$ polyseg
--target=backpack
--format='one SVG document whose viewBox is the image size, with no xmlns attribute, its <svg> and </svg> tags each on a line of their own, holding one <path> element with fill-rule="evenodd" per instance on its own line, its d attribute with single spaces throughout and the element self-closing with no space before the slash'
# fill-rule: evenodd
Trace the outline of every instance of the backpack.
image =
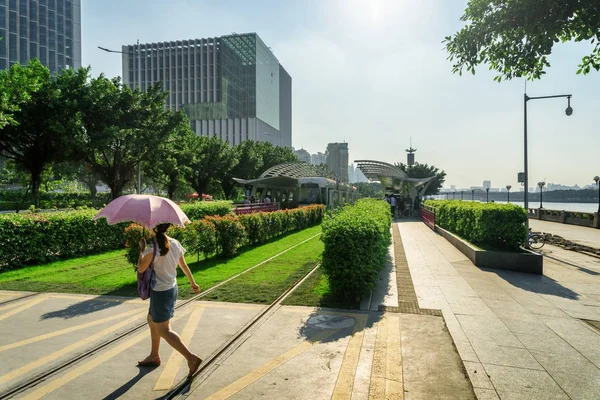
<svg viewBox="0 0 600 400">
<path fill-rule="evenodd" d="M 141 299 L 144 300 L 148 299 L 150 297 L 151 289 L 155 280 L 154 271 L 154 261 L 156 257 L 157 251 L 157 243 L 153 241 L 153 255 L 152 260 L 149 266 L 143 273 L 137 271 L 137 283 L 138 293 Z"/>
</svg>

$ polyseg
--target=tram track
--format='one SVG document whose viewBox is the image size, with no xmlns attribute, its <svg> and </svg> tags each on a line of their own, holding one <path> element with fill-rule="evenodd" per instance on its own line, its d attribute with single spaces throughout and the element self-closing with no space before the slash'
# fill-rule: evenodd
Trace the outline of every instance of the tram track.
<svg viewBox="0 0 600 400">
<path fill-rule="evenodd" d="M 96 354 L 102 350 L 117 342 L 122 340 L 147 326 L 147 321 L 144 321 L 116 335 L 116 336 L 80 353 L 74 355 L 66 360 L 51 368 L 34 375 L 27 379 L 22 381 L 0 393 L 0 400 L 11 398 L 30 389 L 63 371 L 75 364 Z M 227 342 L 218 350 L 206 359 L 200 367 L 195 376 L 201 371 L 203 371 L 210 365 L 209 361 L 213 362 L 220 355 L 228 348 L 232 347 L 232 339 L 238 337 L 249 330 L 256 325 L 258 320 L 264 317 L 267 312 L 275 308 L 297 287 L 318 268 L 318 264 L 302 278 L 289 288 L 277 299 L 257 315 Z M 206 296 L 231 281 L 302 245 L 315 238 L 321 235 L 321 232 L 298 243 L 225 280 L 194 296 L 176 305 L 174 310 L 180 310 L 189 304 Z M 8 300 L 7 302 L 20 300 L 26 297 L 32 297 L 43 293 L 35 293 L 21 298 Z M 176 388 L 182 385 L 181 382 Z"/>
<path fill-rule="evenodd" d="M 301 278 L 288 288 L 273 302 L 254 317 L 228 340 L 204 360 L 193 376 L 182 381 L 166 395 L 161 398 L 165 400 L 182 399 L 185 393 L 192 391 L 211 375 L 225 359 L 241 346 L 253 333 L 277 311 L 285 299 L 318 269 L 320 263 L 317 263 L 314 267 Z"/>
<path fill-rule="evenodd" d="M 43 293 L 39 292 L 35 292 L 37 293 L 32 293 L 27 295 L 12 299 L 7 300 L 3 302 L 0 302 L 0 306 L 2 306 L 15 302 L 25 299 L 41 295 Z"/>
</svg>

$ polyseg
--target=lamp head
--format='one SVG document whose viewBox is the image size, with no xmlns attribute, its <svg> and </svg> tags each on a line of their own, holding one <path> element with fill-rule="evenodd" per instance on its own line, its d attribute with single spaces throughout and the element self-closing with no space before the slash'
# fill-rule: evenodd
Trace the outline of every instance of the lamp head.
<svg viewBox="0 0 600 400">
<path fill-rule="evenodd" d="M 573 113 L 573 109 L 570 105 L 570 101 L 571 97 L 569 95 L 568 97 L 568 106 L 565 111 L 565 112 L 567 116 L 571 116 Z"/>
<path fill-rule="evenodd" d="M 597 184 L 598 184 L 600 180 L 600 176 L 596 176 L 595 175 L 594 180 L 596 183 Z"/>
<path fill-rule="evenodd" d="M 508 190 L 509 190 L 513 187 L 511 185 L 507 185 L 506 188 Z"/>
</svg>

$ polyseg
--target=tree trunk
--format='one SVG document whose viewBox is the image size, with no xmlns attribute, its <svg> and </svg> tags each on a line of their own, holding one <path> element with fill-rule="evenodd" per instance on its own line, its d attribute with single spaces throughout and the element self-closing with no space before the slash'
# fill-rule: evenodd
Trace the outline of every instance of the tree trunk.
<svg viewBox="0 0 600 400">
<path fill-rule="evenodd" d="M 226 199 L 231 199 L 231 196 L 235 185 L 235 181 L 225 178 L 222 183 L 221 185 L 225 195 Z"/>
<path fill-rule="evenodd" d="M 31 174 L 31 179 L 32 195 L 34 203 L 35 209 L 39 208 L 40 204 L 39 195 L 39 190 L 41 182 L 41 171 L 32 171 Z"/>
<path fill-rule="evenodd" d="M 170 179 L 168 184 L 167 187 L 168 198 L 172 200 L 173 200 L 174 194 L 176 191 L 178 187 L 179 182 L 179 178 L 178 171 L 174 173 L 170 174 L 169 179 Z"/>
</svg>

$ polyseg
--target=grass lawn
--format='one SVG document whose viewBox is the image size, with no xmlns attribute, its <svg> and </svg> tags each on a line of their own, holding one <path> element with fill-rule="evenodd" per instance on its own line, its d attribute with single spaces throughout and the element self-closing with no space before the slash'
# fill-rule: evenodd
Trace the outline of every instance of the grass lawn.
<svg viewBox="0 0 600 400">
<path fill-rule="evenodd" d="M 17 290 L 43 292 L 58 292 L 130 296 L 137 297 L 137 283 L 134 267 L 126 261 L 122 250 L 111 252 L 14 270 L 0 273 L 0 290 Z M 234 259 L 224 260 L 216 257 L 197 261 L 195 256 L 185 257 L 201 290 L 205 289 L 251 267 L 304 240 L 321 232 L 321 227 L 317 226 L 291 234 L 255 248 L 243 249 Z M 183 273 L 179 270 L 180 297 L 189 297 L 193 293 Z"/>
<path fill-rule="evenodd" d="M 205 300 L 250 303 L 269 304 L 312 269 L 319 262 L 323 247 L 323 243 L 316 237 L 279 257 L 229 282 L 203 298 Z"/>
<path fill-rule="evenodd" d="M 334 298 L 330 291 L 328 281 L 321 269 L 318 269 L 282 303 L 286 305 L 297 305 L 319 307 L 341 308 L 352 309 L 359 309 L 359 303 L 351 304 Z"/>
</svg>

